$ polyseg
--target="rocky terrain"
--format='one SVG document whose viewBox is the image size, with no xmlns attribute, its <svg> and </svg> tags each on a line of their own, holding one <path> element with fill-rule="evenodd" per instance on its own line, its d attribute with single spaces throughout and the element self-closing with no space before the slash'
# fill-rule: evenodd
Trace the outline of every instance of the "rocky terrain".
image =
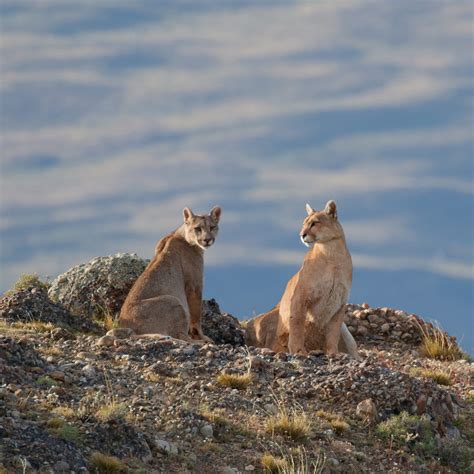
<svg viewBox="0 0 474 474">
<path fill-rule="evenodd" d="M 474 472 L 474 404 L 473 363 L 458 349 L 455 339 L 415 315 L 387 308 L 372 308 L 367 305 L 348 305 L 346 321 L 360 348 L 361 361 L 342 354 L 332 357 L 314 351 L 307 357 L 276 354 L 269 350 L 249 347 L 244 345 L 243 329 L 237 319 L 221 311 L 214 299 L 203 304 L 203 330 L 215 343 L 202 345 L 189 344 L 166 337 L 139 339 L 122 330 L 113 329 L 117 305 L 113 300 L 122 301 L 134 280 L 124 260 L 134 259 L 139 273 L 140 261 L 137 256 L 120 255 L 100 258 L 71 270 L 54 281 L 47 296 L 44 288 L 31 280 L 0 299 L 0 472 L 83 473 L 92 472 L 168 473 L 323 472 Z M 445 351 L 427 353 L 426 339 L 443 343 Z M 101 294 L 100 308 L 87 296 Z M 114 268 L 114 277 L 105 277 Z"/>
</svg>

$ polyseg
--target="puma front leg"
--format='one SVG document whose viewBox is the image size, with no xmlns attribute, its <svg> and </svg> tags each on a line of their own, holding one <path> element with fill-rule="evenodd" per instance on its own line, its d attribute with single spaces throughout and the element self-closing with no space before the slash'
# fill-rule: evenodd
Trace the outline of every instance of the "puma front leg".
<svg viewBox="0 0 474 474">
<path fill-rule="evenodd" d="M 305 348 L 305 322 L 307 310 L 304 303 L 304 300 L 297 290 L 292 298 L 290 306 L 288 349 L 290 354 L 298 354 L 307 355 L 307 352 Z"/>
<path fill-rule="evenodd" d="M 343 323 L 345 314 L 345 306 L 342 306 L 339 310 L 330 320 L 327 324 L 325 332 L 326 340 L 326 353 L 329 355 L 335 355 L 338 351 L 339 342 L 341 335 L 341 327 Z"/>
<path fill-rule="evenodd" d="M 192 339 L 199 340 L 203 340 L 207 342 L 213 342 L 212 340 L 203 334 L 201 326 L 202 298 L 202 290 L 190 290 L 187 295 L 187 299 L 190 312 L 190 319 L 189 334 Z"/>
</svg>

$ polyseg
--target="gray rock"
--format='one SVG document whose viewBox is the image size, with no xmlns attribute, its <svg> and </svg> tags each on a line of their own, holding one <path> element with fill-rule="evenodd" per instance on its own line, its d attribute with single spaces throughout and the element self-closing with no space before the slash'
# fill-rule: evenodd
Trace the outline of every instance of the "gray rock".
<svg viewBox="0 0 474 474">
<path fill-rule="evenodd" d="M 200 433 L 206 438 L 212 438 L 213 436 L 213 427 L 209 424 L 204 424 L 200 429 Z"/>
<path fill-rule="evenodd" d="M 73 313 L 88 317 L 99 315 L 110 314 L 114 315 L 118 313 L 131 287 L 149 263 L 135 254 L 121 253 L 113 256 L 97 257 L 87 263 L 76 266 L 56 278 L 52 283 L 48 293 L 50 298 L 61 303 Z"/>
</svg>

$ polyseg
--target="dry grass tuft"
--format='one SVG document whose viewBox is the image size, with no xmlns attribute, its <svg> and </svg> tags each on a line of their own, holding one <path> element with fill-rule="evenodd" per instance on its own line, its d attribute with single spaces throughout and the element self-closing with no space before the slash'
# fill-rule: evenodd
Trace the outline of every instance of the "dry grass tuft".
<svg viewBox="0 0 474 474">
<path fill-rule="evenodd" d="M 125 403 L 120 403 L 114 400 L 115 401 L 110 401 L 105 404 L 96 411 L 95 415 L 97 419 L 103 422 L 106 422 L 114 420 L 120 420 L 125 418 L 129 412 L 127 407 Z"/>
<path fill-rule="evenodd" d="M 90 456 L 89 461 L 93 470 L 93 472 L 97 472 L 101 474 L 110 474 L 122 472 L 125 470 L 125 465 L 117 457 L 106 455 L 102 453 L 96 451 Z"/>
<path fill-rule="evenodd" d="M 72 408 L 63 406 L 59 406 L 52 409 L 53 413 L 60 417 L 67 419 L 71 419 L 76 417 L 76 413 Z"/>
<path fill-rule="evenodd" d="M 298 413 L 294 411 L 290 414 L 285 410 L 281 410 L 278 414 L 269 418 L 266 425 L 266 430 L 273 435 L 276 434 L 281 434 L 295 441 L 301 441 L 307 438 L 311 428 L 309 420 L 304 412 Z"/>
<path fill-rule="evenodd" d="M 420 352 L 422 356 L 429 358 L 438 360 L 451 361 L 462 359 L 466 356 L 456 343 L 455 338 L 450 336 L 438 326 L 429 329 L 428 326 L 424 326 L 419 325 L 422 335 L 422 339 L 420 347 Z"/>
<path fill-rule="evenodd" d="M 441 370 L 417 368 L 413 368 L 410 372 L 411 375 L 415 377 L 422 377 L 429 378 L 433 380 L 440 385 L 448 386 L 454 384 L 449 373 Z"/>
<path fill-rule="evenodd" d="M 12 288 L 4 293 L 5 296 L 9 296 L 15 292 L 34 287 L 39 288 L 46 290 L 49 288 L 49 284 L 44 282 L 40 280 L 38 274 L 22 274 L 16 282 Z"/>
<path fill-rule="evenodd" d="M 275 456 L 270 453 L 265 453 L 262 457 L 260 461 L 263 471 L 267 473 L 284 474 L 321 474 L 325 464 L 325 459 L 324 455 L 318 455 L 316 459 L 311 461 L 303 447 L 297 447 L 286 451 L 282 448 L 280 448 L 281 454 L 280 456 Z"/>
<path fill-rule="evenodd" d="M 249 386 L 252 381 L 252 377 L 250 373 L 244 375 L 224 374 L 219 374 L 217 377 L 217 382 L 222 385 L 232 388 L 243 390 Z"/>
<path fill-rule="evenodd" d="M 318 410 L 316 413 L 317 416 L 325 420 L 330 424 L 332 428 L 337 434 L 341 434 L 346 431 L 350 430 L 350 425 L 346 421 L 345 422 L 341 416 L 334 413 L 328 412 L 324 410 Z"/>
<path fill-rule="evenodd" d="M 264 472 L 271 473 L 279 474 L 284 472 L 284 470 L 288 468 L 288 464 L 286 460 L 281 457 L 277 457 L 269 453 L 265 453 L 261 458 L 260 462 Z"/>
</svg>

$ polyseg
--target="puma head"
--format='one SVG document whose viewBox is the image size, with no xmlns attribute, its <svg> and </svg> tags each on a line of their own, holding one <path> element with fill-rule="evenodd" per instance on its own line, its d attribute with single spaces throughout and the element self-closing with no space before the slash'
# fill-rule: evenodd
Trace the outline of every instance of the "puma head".
<svg viewBox="0 0 474 474">
<path fill-rule="evenodd" d="M 300 235 L 301 240 L 306 247 L 310 247 L 317 243 L 324 243 L 344 236 L 343 231 L 341 226 L 338 221 L 337 214 L 337 207 L 335 201 L 328 201 L 324 209 L 319 211 L 315 210 L 308 204 L 306 204 L 306 209 L 308 216 L 304 219 Z"/>
<path fill-rule="evenodd" d="M 183 209 L 183 215 L 185 227 L 185 235 L 187 242 L 192 245 L 196 245 L 205 250 L 211 246 L 214 243 L 218 233 L 218 225 L 221 213 L 221 208 L 217 206 L 212 208 L 208 215 L 196 215 L 187 207 Z"/>
</svg>

